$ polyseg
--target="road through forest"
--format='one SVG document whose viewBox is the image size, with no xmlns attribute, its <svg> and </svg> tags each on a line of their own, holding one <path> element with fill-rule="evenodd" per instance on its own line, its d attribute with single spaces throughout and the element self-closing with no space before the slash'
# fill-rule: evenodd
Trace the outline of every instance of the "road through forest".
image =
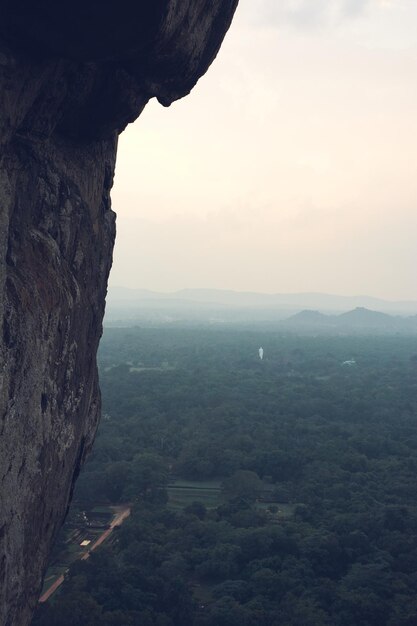
<svg viewBox="0 0 417 626">
<path fill-rule="evenodd" d="M 113 519 L 108 529 L 107 529 L 101 534 L 88 551 L 82 554 L 77 560 L 87 560 L 92 552 L 97 548 L 110 536 L 114 529 L 122 524 L 130 514 L 131 510 L 129 506 L 120 506 L 118 507 L 112 507 L 115 512 Z M 39 599 L 39 603 L 44 603 L 52 596 L 65 580 L 64 575 L 61 574 L 41 596 Z"/>
</svg>

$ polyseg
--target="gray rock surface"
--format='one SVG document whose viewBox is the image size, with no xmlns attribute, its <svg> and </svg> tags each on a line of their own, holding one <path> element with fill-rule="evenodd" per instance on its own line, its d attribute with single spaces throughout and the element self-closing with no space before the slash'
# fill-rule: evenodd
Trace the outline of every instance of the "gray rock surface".
<svg viewBox="0 0 417 626">
<path fill-rule="evenodd" d="M 232 18 L 238 0 L 118 0 L 61 0 L 0 0 L 0 334 L 0 626 L 25 626 L 29 622 L 38 597 L 49 550 L 63 520 L 78 471 L 93 442 L 100 412 L 100 399 L 95 355 L 101 333 L 107 281 L 115 235 L 115 218 L 110 201 L 118 134 L 139 115 L 150 98 L 157 97 L 164 106 L 187 94 L 214 59 Z"/>
</svg>

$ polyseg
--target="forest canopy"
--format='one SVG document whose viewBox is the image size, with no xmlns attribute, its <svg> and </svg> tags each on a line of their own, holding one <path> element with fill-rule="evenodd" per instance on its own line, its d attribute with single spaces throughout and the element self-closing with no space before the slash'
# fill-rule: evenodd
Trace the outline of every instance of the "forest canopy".
<svg viewBox="0 0 417 626">
<path fill-rule="evenodd" d="M 46 605 L 41 606 L 33 622 L 37 626 L 147 625 L 152 626 L 411 626 L 417 624 L 416 584 L 417 580 L 417 341 L 415 337 L 301 337 L 268 332 L 208 329 L 129 329 L 106 329 L 99 354 L 104 413 L 94 451 L 78 480 L 73 509 L 81 509 L 89 503 L 132 503 L 132 517 L 118 530 L 115 541 L 70 568 L 61 591 Z M 259 359 L 258 347 L 264 347 L 264 360 Z"/>
</svg>

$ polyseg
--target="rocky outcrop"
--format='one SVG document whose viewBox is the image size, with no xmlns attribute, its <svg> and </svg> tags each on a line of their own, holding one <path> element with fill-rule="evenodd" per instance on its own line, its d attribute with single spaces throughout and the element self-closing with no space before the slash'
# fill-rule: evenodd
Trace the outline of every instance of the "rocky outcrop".
<svg viewBox="0 0 417 626">
<path fill-rule="evenodd" d="M 95 0 L 0 0 L 0 329 L 2 340 L 0 347 L 0 626 L 23 626 L 28 623 L 37 600 L 49 549 L 63 520 L 77 473 L 93 441 L 100 411 L 96 358 L 115 233 L 115 218 L 110 201 L 118 134 L 139 115 L 150 98 L 155 97 L 165 106 L 188 93 L 213 60 L 232 19 L 237 0 L 123 0 L 115 1 Z"/>
</svg>

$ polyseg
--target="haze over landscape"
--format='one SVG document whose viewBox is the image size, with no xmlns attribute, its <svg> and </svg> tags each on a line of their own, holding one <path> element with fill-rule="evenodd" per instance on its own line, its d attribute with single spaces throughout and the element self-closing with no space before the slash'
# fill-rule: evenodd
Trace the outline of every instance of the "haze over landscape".
<svg viewBox="0 0 417 626">
<path fill-rule="evenodd" d="M 118 242 L 110 284 L 164 291 L 201 287 L 272 293 L 319 292 L 348 295 L 363 294 L 394 300 L 416 300 L 415 268 L 416 264 L 417 121 L 415 114 L 417 90 L 416 4 L 407 0 L 339 0 L 293 1 L 243 0 L 217 61 L 190 96 L 174 105 L 168 115 L 158 103 L 152 101 L 138 122 L 121 136 L 112 207 L 118 212 Z"/>
<path fill-rule="evenodd" d="M 191 323 L 223 325 L 271 324 L 278 330 L 304 333 L 317 332 L 336 334 L 349 332 L 394 333 L 417 333 L 417 301 L 394 301 L 365 296 L 340 296 L 332 294 L 310 293 L 266 294 L 252 292 L 240 292 L 231 290 L 201 289 L 185 289 L 167 293 L 141 289 L 131 289 L 123 287 L 114 287 L 108 292 L 105 326 L 129 326 L 138 324 L 187 326 Z"/>
<path fill-rule="evenodd" d="M 0 626 L 253 626 L 417 626 L 417 293 L 415 280 L 417 161 L 415 0 L 241 0 L 237 18 L 214 69 L 190 97 L 167 112 L 153 101 L 137 124 L 122 134 L 113 203 L 118 215 L 118 238 L 110 286 L 105 295 L 115 236 L 110 194 L 118 131 L 139 113 L 151 93 L 167 104 L 187 92 L 208 66 L 230 25 L 238 0 L 159 0 L 155 2 L 44 2 L 42 11 L 0 0 L 0 75 L 6 156 L 0 160 L 5 232 L 0 268 L 2 299 L 0 484 Z M 1 44 L 9 25 L 25 48 L 28 34 L 34 37 L 34 60 Z M 20 67 L 15 84 L 8 73 Z M 9 113 L 16 127 L 9 133 Z"/>
</svg>

